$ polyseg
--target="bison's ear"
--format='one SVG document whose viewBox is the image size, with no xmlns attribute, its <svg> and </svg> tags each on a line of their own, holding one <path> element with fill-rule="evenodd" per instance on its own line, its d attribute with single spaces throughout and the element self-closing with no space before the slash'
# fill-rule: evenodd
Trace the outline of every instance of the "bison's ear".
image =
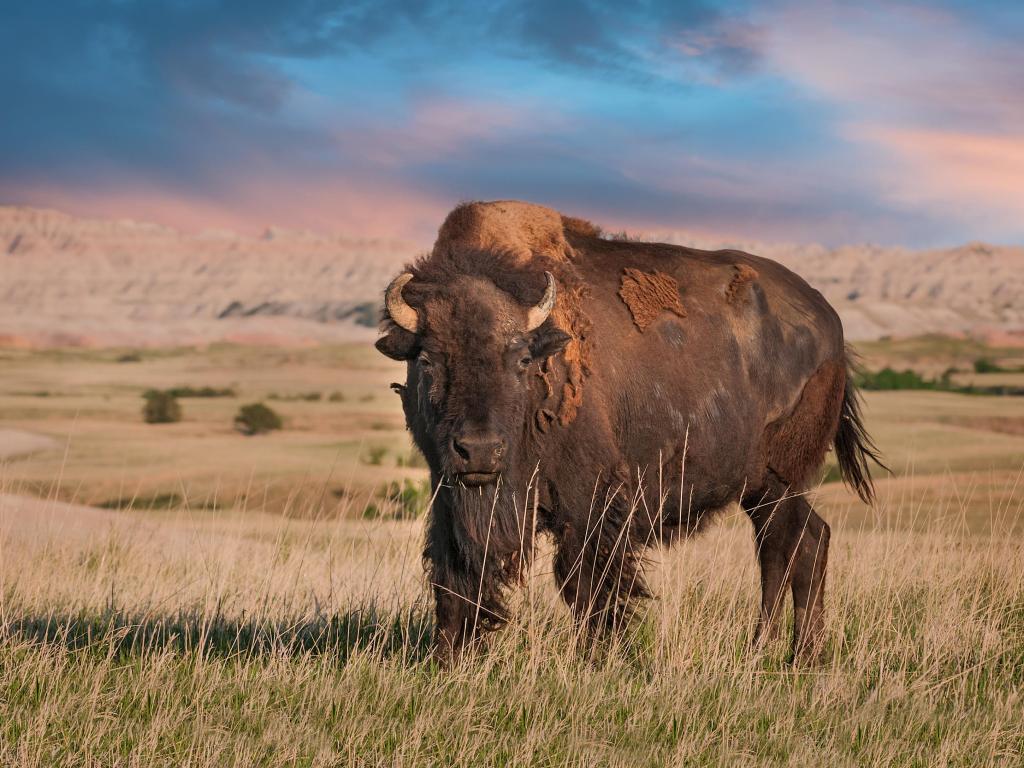
<svg viewBox="0 0 1024 768">
<path fill-rule="evenodd" d="M 545 323 L 534 335 L 529 344 L 531 357 L 536 360 L 543 360 L 563 350 L 567 344 L 571 340 L 571 336 L 549 323 Z"/>
<path fill-rule="evenodd" d="M 395 326 L 391 329 L 374 344 L 377 350 L 388 357 L 400 361 L 409 360 L 417 355 L 419 346 L 417 336 L 399 327 Z"/>
</svg>

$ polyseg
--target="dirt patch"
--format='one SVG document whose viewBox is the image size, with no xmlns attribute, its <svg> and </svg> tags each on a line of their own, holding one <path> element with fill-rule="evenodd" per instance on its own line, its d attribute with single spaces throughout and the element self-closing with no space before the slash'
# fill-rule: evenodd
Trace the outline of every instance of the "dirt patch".
<svg viewBox="0 0 1024 768">
<path fill-rule="evenodd" d="M 47 436 L 26 431 L 7 429 L 0 429 L 0 459 L 14 458 L 58 447 L 59 442 Z"/>
<path fill-rule="evenodd" d="M 686 312 L 680 300 L 678 283 L 673 277 L 660 272 L 645 272 L 632 268 L 624 268 L 619 295 L 630 310 L 636 325 L 644 332 L 662 312 L 667 311 L 682 317 L 686 317 Z"/>
</svg>

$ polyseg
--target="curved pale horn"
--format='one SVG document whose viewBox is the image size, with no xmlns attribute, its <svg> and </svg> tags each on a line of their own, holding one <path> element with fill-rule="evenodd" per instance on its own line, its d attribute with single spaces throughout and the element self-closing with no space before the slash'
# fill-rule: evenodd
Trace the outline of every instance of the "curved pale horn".
<svg viewBox="0 0 1024 768">
<path fill-rule="evenodd" d="M 547 318 L 554 307 L 557 293 L 555 280 L 550 272 L 545 272 L 547 279 L 547 287 L 541 301 L 535 306 L 530 309 L 527 316 L 526 331 L 528 332 L 533 330 L 540 326 Z"/>
<path fill-rule="evenodd" d="M 392 281 L 386 291 L 385 302 L 388 313 L 393 321 L 402 328 L 412 333 L 416 333 L 418 325 L 418 316 L 415 310 L 407 304 L 402 295 L 402 289 L 414 276 L 410 273 L 403 273 Z"/>
</svg>

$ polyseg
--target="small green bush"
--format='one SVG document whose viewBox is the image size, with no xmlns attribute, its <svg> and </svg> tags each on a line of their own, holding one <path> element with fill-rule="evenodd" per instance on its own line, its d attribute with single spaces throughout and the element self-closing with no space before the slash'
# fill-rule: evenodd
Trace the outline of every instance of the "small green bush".
<svg viewBox="0 0 1024 768">
<path fill-rule="evenodd" d="M 286 394 L 281 394 L 274 392 L 269 394 L 267 399 L 275 401 L 291 402 L 296 401 L 316 402 L 322 400 L 322 392 L 313 392 Z"/>
<path fill-rule="evenodd" d="M 170 392 L 151 390 L 145 393 L 145 404 L 143 408 L 143 417 L 146 423 L 156 424 L 163 423 L 172 423 L 180 421 L 182 416 L 181 408 L 176 398 Z"/>
<path fill-rule="evenodd" d="M 856 378 L 857 385 L 866 390 L 932 390 L 942 388 L 940 384 L 933 380 L 926 379 L 915 371 L 909 369 L 902 371 L 896 371 L 888 366 L 876 372 L 866 371 L 859 372 Z"/>
<path fill-rule="evenodd" d="M 1005 372 L 1004 368 L 988 358 L 982 357 L 975 360 L 973 364 L 974 371 L 979 374 L 990 373 L 1000 373 Z"/>
<path fill-rule="evenodd" d="M 381 465 L 384 458 L 387 455 L 388 451 L 387 447 L 381 446 L 373 446 L 367 449 L 367 453 L 363 457 L 364 463 L 375 466 Z"/>
<path fill-rule="evenodd" d="M 333 391 L 328 398 L 328 402 L 346 402 L 346 397 L 344 393 L 340 391 Z"/>
<path fill-rule="evenodd" d="M 235 417 L 234 424 L 236 429 L 247 435 L 261 434 L 281 429 L 283 425 L 280 416 L 270 408 L 262 403 L 253 403 L 241 406 Z"/>
<path fill-rule="evenodd" d="M 400 455 L 396 457 L 396 466 L 400 467 L 419 468 L 427 468 L 428 465 L 424 456 L 417 448 L 413 447 L 406 456 Z"/>
<path fill-rule="evenodd" d="M 418 518 L 426 511 L 432 497 L 431 485 L 428 480 L 415 481 L 407 478 L 400 482 L 392 481 L 378 489 L 375 500 L 364 507 L 363 516 L 369 519 L 384 519 L 409 520 Z"/>
<path fill-rule="evenodd" d="M 236 393 L 234 389 L 230 388 L 215 388 L 207 386 L 200 387 L 184 386 L 177 386 L 163 391 L 177 398 L 204 398 L 235 397 Z M 161 390 L 150 389 L 144 393 L 144 397 L 148 397 L 154 393 L 160 392 Z"/>
</svg>

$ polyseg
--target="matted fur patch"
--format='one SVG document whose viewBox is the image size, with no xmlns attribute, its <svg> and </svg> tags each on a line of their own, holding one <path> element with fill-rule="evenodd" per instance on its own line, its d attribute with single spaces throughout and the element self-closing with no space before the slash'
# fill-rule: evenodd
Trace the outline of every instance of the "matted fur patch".
<svg viewBox="0 0 1024 768">
<path fill-rule="evenodd" d="M 669 311 L 681 317 L 686 317 L 686 312 L 680 300 L 678 283 L 673 277 L 661 272 L 646 272 L 633 268 L 624 268 L 619 295 L 630 311 L 636 324 L 641 331 L 645 331 L 663 311 Z"/>
<path fill-rule="evenodd" d="M 757 271 L 748 265 L 744 264 L 736 264 L 733 266 L 734 274 L 726 289 L 726 298 L 729 303 L 734 304 L 739 303 L 749 297 L 749 292 L 745 290 L 759 276 Z"/>
</svg>

